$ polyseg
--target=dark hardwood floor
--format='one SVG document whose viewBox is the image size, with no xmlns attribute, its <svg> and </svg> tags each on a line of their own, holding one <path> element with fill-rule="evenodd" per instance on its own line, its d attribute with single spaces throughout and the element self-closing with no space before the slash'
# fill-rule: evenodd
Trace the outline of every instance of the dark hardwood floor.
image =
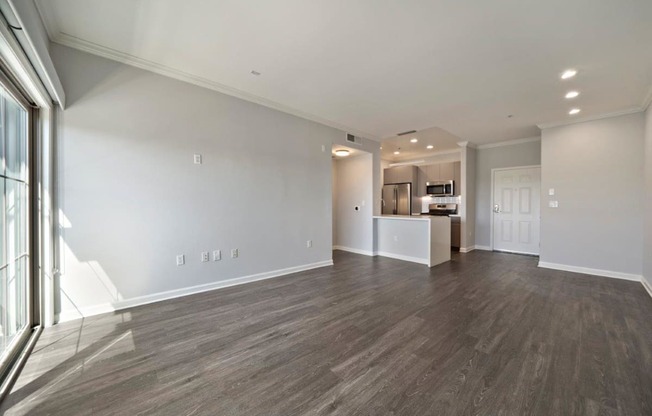
<svg viewBox="0 0 652 416">
<path fill-rule="evenodd" d="M 452 261 L 434 268 L 383 258 L 373 258 L 335 251 L 335 266 L 144 306 L 64 324 L 45 330 L 15 387 L 1 406 L 7 415 L 341 415 L 652 415 L 652 300 L 640 283 L 539 269 L 536 258 L 485 252 L 454 254 Z"/>
</svg>

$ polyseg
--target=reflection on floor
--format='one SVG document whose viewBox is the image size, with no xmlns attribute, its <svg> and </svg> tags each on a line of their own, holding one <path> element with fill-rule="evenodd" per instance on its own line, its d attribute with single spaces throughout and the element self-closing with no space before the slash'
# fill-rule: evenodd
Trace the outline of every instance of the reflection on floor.
<svg viewBox="0 0 652 416">
<path fill-rule="evenodd" d="M 394 414 L 398 415 L 523 414 L 551 415 L 592 414 L 652 415 L 652 300 L 638 283 L 539 269 L 536 258 L 485 252 L 454 254 L 453 261 L 433 268 L 390 259 L 334 252 L 335 266 L 187 297 L 59 325 L 45 330 L 15 387 L 1 406 L 6 415 L 125 415 L 148 414 L 171 415 L 217 415 Z"/>
</svg>

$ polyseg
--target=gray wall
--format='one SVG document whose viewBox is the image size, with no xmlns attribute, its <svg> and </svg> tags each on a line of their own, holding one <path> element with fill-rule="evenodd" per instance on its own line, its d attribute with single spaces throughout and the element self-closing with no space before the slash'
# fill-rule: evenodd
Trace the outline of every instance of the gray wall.
<svg viewBox="0 0 652 416">
<path fill-rule="evenodd" d="M 593 269 L 636 276 L 642 273 L 642 260 L 644 117 L 642 113 L 628 115 L 542 130 L 542 184 L 541 261 L 561 265 Z M 548 200 L 559 200 L 559 208 L 548 208 Z M 557 191 L 555 197 L 548 197 L 548 188 L 553 188 Z"/>
<path fill-rule="evenodd" d="M 68 108 L 59 114 L 58 141 L 59 188 L 58 197 L 61 224 L 60 251 L 61 271 L 58 309 L 66 319 L 98 312 L 118 302 L 254 274 L 329 261 L 332 256 L 331 145 L 345 141 L 342 131 L 235 98 L 58 45 L 51 45 L 52 56 L 68 97 Z M 222 261 L 200 263 L 200 252 L 222 249 Z M 374 165 L 380 172 L 379 144 L 365 140 L 362 147 L 372 148 Z M 186 266 L 175 266 L 175 255 L 186 254 Z M 193 165 L 193 153 L 203 154 L 203 165 Z M 231 259 L 228 252 L 235 247 L 241 251 L 238 259 Z M 314 240 L 312 249 L 305 246 L 308 239 Z M 377 172 L 373 182 L 380 182 Z"/>
<path fill-rule="evenodd" d="M 645 140 L 645 185 L 646 189 L 645 192 L 646 200 L 645 204 L 644 253 L 643 258 L 644 262 L 643 269 L 644 277 L 652 289 L 652 105 L 647 108 L 646 115 Z"/>
<path fill-rule="evenodd" d="M 475 244 L 484 248 L 491 247 L 491 238 L 490 234 L 492 206 L 491 196 L 492 178 L 492 169 L 537 165 L 541 165 L 541 141 L 533 141 L 524 143 L 487 148 L 481 148 L 477 150 L 476 173 L 476 203 Z"/>
<path fill-rule="evenodd" d="M 333 246 L 362 252 L 371 255 L 373 251 L 373 206 L 372 202 L 373 182 L 373 172 L 372 155 L 368 153 L 364 153 L 351 157 L 334 159 L 333 165 L 334 173 L 334 181 L 333 188 L 334 200 L 333 217 L 334 239 Z M 359 211 L 354 210 L 355 205 L 360 207 Z"/>
</svg>

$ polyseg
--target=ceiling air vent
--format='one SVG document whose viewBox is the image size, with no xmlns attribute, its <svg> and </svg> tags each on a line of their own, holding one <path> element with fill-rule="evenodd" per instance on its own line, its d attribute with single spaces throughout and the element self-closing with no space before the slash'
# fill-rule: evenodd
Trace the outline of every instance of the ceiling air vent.
<svg viewBox="0 0 652 416">
<path fill-rule="evenodd" d="M 407 131 L 400 133 L 398 133 L 397 136 L 402 136 L 415 133 L 418 131 L 414 130 L 409 130 L 411 131 Z"/>
<path fill-rule="evenodd" d="M 360 138 L 353 135 L 347 133 L 346 137 L 346 141 L 349 143 L 355 144 L 357 145 L 361 145 L 362 143 Z"/>
</svg>

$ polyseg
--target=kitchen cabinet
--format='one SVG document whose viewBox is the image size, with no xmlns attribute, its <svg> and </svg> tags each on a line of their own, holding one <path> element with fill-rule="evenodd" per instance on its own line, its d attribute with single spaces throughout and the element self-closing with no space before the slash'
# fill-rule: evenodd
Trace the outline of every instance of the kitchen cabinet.
<svg viewBox="0 0 652 416">
<path fill-rule="evenodd" d="M 440 165 L 438 164 L 432 164 L 434 165 L 429 165 L 425 167 L 426 169 L 426 182 L 435 182 L 440 180 Z"/>
<path fill-rule="evenodd" d="M 453 165 L 453 173 L 454 175 L 453 180 L 455 181 L 454 186 L 455 195 L 461 195 L 461 188 L 462 184 L 461 179 L 461 162 L 454 162 Z"/>
<path fill-rule="evenodd" d="M 418 178 L 417 167 L 412 165 L 407 165 L 403 166 L 398 166 L 384 169 L 384 178 L 383 183 L 386 184 L 407 183 L 411 183 L 416 184 Z"/>
<path fill-rule="evenodd" d="M 427 177 L 426 166 L 419 166 L 417 169 L 417 182 L 415 186 L 416 192 L 416 197 L 421 197 L 427 195 L 426 188 Z"/>
<path fill-rule="evenodd" d="M 461 241 L 461 217 L 451 217 L 451 247 L 459 249 Z"/>
<path fill-rule="evenodd" d="M 446 163 L 442 163 L 438 165 L 439 167 L 439 175 L 440 181 L 449 181 L 454 180 L 454 166 L 453 162 L 450 162 Z"/>
</svg>

